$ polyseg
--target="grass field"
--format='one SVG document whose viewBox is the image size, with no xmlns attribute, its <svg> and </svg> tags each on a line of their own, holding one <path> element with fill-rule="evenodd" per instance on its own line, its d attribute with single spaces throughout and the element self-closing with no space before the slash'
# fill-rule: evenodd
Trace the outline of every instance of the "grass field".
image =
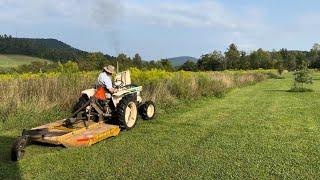
<svg viewBox="0 0 320 180">
<path fill-rule="evenodd" d="M 14 67 L 25 64 L 30 64 L 32 62 L 43 62 L 48 60 L 46 60 L 34 57 L 21 55 L 8 55 L 0 54 L 0 67 L 6 68 L 9 67 Z"/>
<path fill-rule="evenodd" d="M 233 90 L 223 98 L 207 98 L 193 102 L 178 105 L 174 110 L 161 111 L 156 121 L 149 122 L 140 121 L 134 130 L 123 132 L 119 137 L 110 139 L 89 148 L 77 149 L 66 149 L 59 147 L 46 147 L 33 145 L 27 148 L 27 152 L 23 160 L 18 163 L 10 162 L 9 151 L 13 137 L 19 134 L 17 130 L 12 131 L 6 130 L 0 132 L 0 179 L 92 179 L 133 179 L 186 179 L 195 178 L 241 179 L 245 178 L 254 179 L 282 179 L 286 178 L 295 179 L 314 179 L 320 177 L 320 113 L 319 109 L 320 103 L 318 99 L 320 94 L 320 74 L 316 74 L 316 80 L 313 86 L 314 92 L 308 93 L 288 93 L 292 83 L 292 75 L 287 75 L 286 79 L 270 79 L 258 84 Z M 58 113 L 49 115 L 45 118 L 62 116 Z M 35 118 L 37 116 L 30 116 L 24 120 Z"/>
</svg>

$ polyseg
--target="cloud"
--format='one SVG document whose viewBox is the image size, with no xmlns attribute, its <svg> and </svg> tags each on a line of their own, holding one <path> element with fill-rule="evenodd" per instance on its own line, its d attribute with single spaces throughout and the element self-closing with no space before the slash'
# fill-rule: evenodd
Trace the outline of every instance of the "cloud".
<svg viewBox="0 0 320 180">
<path fill-rule="evenodd" d="M 124 11 L 123 1 L 121 0 L 116 1 L 114 0 L 95 0 L 90 2 L 90 14 L 93 22 L 100 26 L 109 28 L 111 27 L 123 18 Z"/>
<path fill-rule="evenodd" d="M 127 21 L 154 26 L 158 26 L 166 28 L 192 28 L 198 30 L 200 33 L 203 29 L 212 31 L 212 36 L 220 39 L 219 41 L 227 42 L 229 43 L 233 42 L 238 43 L 240 48 L 248 49 L 253 47 L 258 49 L 256 42 L 265 36 L 270 30 L 266 22 L 264 9 L 251 6 L 240 6 L 235 9 L 225 5 L 222 1 L 211 0 L 187 1 L 183 1 L 163 1 L 160 3 L 150 2 L 142 3 L 138 3 L 135 1 L 125 1 L 124 3 Z"/>
<path fill-rule="evenodd" d="M 54 22 L 68 20 L 72 19 L 75 15 L 79 15 L 80 11 L 75 8 L 78 0 L 61 1 L 51 0 L 45 0 L 47 1 L 39 0 L 34 0 L 24 1 L 20 0 L 12 1 L 1 0 L 0 16 L 6 18 L 1 18 L 0 22 L 1 21 L 11 22 L 19 24 L 31 24 L 29 25 L 47 22 Z"/>
<path fill-rule="evenodd" d="M 222 3 L 218 1 L 199 0 L 195 2 L 185 1 L 154 3 L 137 3 L 133 1 L 125 1 L 125 10 L 129 18 L 137 20 L 141 23 L 146 23 L 166 26 L 171 27 L 179 26 L 188 27 L 194 27 L 199 28 L 206 27 L 233 30 L 245 29 L 245 27 L 250 27 L 261 26 L 260 20 L 264 17 L 260 9 L 253 8 L 244 8 L 234 12 L 233 10 L 227 7 Z"/>
<path fill-rule="evenodd" d="M 232 21 L 223 5 L 215 1 L 202 1 L 185 3 L 179 2 L 167 2 L 159 4 L 150 3 L 142 4 L 133 3 L 127 1 L 125 5 L 126 5 L 126 11 L 131 18 L 133 17 L 147 23 L 168 26 L 202 27 L 214 27 L 231 28 L 235 28 L 236 24 Z"/>
<path fill-rule="evenodd" d="M 245 6 L 240 5 L 233 9 L 231 5 L 219 0 L 199 0 L 195 1 L 187 0 L 178 0 L 174 1 L 164 0 L 155 0 L 151 1 L 139 0 L 70 0 L 66 1 L 58 0 L 0 0 L 0 28 L 4 26 L 13 26 L 18 25 L 22 27 L 26 25 L 32 26 L 69 27 L 74 29 L 79 28 L 89 29 L 95 32 L 110 33 L 116 33 L 108 36 L 112 38 L 121 35 L 120 32 L 125 32 L 136 25 L 142 25 L 146 27 L 156 28 L 189 29 L 195 30 L 194 36 L 198 33 L 207 32 L 208 36 L 214 41 L 225 42 L 236 42 L 242 48 L 241 43 L 244 48 L 251 47 L 256 47 L 256 42 L 269 32 L 265 19 L 264 11 L 255 7 Z M 212 35 L 208 34 L 210 31 Z M 111 40 L 116 42 L 117 40 Z"/>
<path fill-rule="evenodd" d="M 95 23 L 101 25 L 106 25 L 125 20 L 144 24 L 161 25 L 171 27 L 177 26 L 192 27 L 204 27 L 232 29 L 237 29 L 242 28 L 246 25 L 256 25 L 260 12 L 246 9 L 240 12 L 233 12 L 218 1 L 201 0 L 193 2 L 189 1 L 179 1 L 145 2 L 129 0 L 70 0 L 66 1 L 54 0 L 30 0 L 26 1 L 18 0 L 14 1 L 4 0 L 0 0 L 1 9 L 0 16 L 10 16 L 11 20 L 29 23 L 33 23 L 37 21 L 57 21 L 74 20 L 80 22 L 86 22 L 91 20 Z"/>
</svg>

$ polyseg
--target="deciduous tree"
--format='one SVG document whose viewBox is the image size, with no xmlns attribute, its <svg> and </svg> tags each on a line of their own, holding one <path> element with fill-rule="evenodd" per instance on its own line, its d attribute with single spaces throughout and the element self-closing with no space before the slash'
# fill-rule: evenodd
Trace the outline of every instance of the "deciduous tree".
<svg viewBox="0 0 320 180">
<path fill-rule="evenodd" d="M 238 50 L 236 45 L 232 43 L 229 47 L 225 53 L 225 56 L 227 64 L 227 68 L 230 69 L 239 69 L 239 66 L 240 54 L 239 50 Z"/>
</svg>

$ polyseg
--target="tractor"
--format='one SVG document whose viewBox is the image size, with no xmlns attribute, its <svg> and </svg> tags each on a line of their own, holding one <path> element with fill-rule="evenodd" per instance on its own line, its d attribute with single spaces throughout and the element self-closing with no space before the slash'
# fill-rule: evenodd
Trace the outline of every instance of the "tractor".
<svg viewBox="0 0 320 180">
<path fill-rule="evenodd" d="M 105 139 L 116 136 L 122 131 L 134 128 L 137 122 L 138 114 L 145 120 L 151 120 L 155 118 L 156 109 L 155 107 L 155 103 L 149 100 L 147 101 L 143 101 L 141 96 L 142 86 L 137 86 L 132 84 L 131 81 L 130 71 L 126 71 L 116 74 L 114 81 L 115 92 L 108 100 L 106 92 L 107 92 L 106 88 L 102 86 L 82 91 L 81 95 L 78 101 L 74 106 L 72 115 L 68 118 L 27 130 L 23 130 L 22 135 L 15 139 L 12 146 L 11 153 L 11 158 L 14 162 L 20 160 L 24 154 L 26 146 L 32 143 L 37 143 L 57 145 L 63 146 L 68 148 L 87 147 L 99 142 Z"/>
</svg>

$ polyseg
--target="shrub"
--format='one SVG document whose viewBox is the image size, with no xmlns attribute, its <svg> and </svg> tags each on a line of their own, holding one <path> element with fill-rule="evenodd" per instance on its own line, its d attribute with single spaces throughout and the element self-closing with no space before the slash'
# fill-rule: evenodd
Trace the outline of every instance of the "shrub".
<svg viewBox="0 0 320 180">
<path fill-rule="evenodd" d="M 288 91 L 293 92 L 308 92 L 312 91 L 312 90 L 306 87 L 304 87 L 308 84 L 312 84 L 313 82 L 313 78 L 312 78 L 308 69 L 307 66 L 303 66 L 300 70 L 294 73 L 294 83 L 293 87 Z"/>
<path fill-rule="evenodd" d="M 76 62 L 68 61 L 68 62 L 64 64 L 58 63 L 58 72 L 69 73 L 74 73 L 79 71 L 79 67 L 77 63 Z"/>
</svg>

